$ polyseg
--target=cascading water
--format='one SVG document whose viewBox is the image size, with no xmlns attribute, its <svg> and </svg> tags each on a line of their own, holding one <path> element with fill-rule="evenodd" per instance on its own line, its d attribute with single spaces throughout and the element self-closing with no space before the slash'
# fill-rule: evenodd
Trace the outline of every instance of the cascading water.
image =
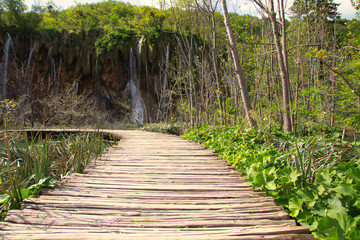
<svg viewBox="0 0 360 240">
<path fill-rule="evenodd" d="M 31 90 L 32 82 L 32 77 L 34 66 L 31 70 L 32 57 L 34 52 L 33 42 L 31 39 L 30 47 L 30 51 L 26 65 L 24 77 L 22 86 L 20 88 L 20 94 L 27 94 L 28 87 L 30 86 L 30 92 L 29 97 L 30 95 L 30 101 L 32 101 L 32 88 Z M 25 102 L 22 101 L 20 104 L 20 111 L 22 115 L 24 118 L 24 124 L 25 122 L 25 109 L 24 111 Z"/>
<path fill-rule="evenodd" d="M 144 36 L 142 36 L 138 43 L 138 47 L 137 45 L 138 49 L 138 53 L 140 54 L 138 54 L 139 58 L 140 59 L 142 48 L 142 46 L 144 42 Z"/>
<path fill-rule="evenodd" d="M 77 95 L 79 95 L 79 81 L 77 81 L 75 87 L 76 96 Z"/>
<path fill-rule="evenodd" d="M 130 52 L 129 68 L 130 76 L 130 80 L 127 87 L 127 88 L 131 89 L 130 90 L 132 105 L 132 122 L 138 124 L 143 124 L 144 122 L 144 106 L 141 98 L 140 93 L 136 84 L 136 58 L 133 52 L 133 50 L 131 47 Z"/>
<path fill-rule="evenodd" d="M 33 56 L 34 49 L 31 43 L 31 46 L 29 56 L 28 58 L 26 67 L 25 72 L 24 80 L 23 89 L 22 88 L 23 93 L 26 93 L 26 89 L 29 83 L 30 74 L 31 74 L 30 72 L 32 56 Z"/>
<path fill-rule="evenodd" d="M 56 67 L 55 59 L 53 57 L 51 60 L 51 76 L 54 86 L 56 94 L 57 96 L 59 91 L 60 85 L 60 75 L 61 71 L 62 59 L 60 59 L 58 70 L 57 72 Z"/>
<path fill-rule="evenodd" d="M 16 67 L 16 55 L 15 50 L 12 39 L 9 33 L 7 33 L 8 38 L 6 43 L 4 47 L 3 56 L 0 65 L 0 78 L 1 96 L 1 100 L 5 100 L 7 98 L 7 94 L 8 68 L 9 61 L 13 61 L 13 62 Z"/>
<path fill-rule="evenodd" d="M 46 61 L 46 65 L 47 64 L 51 55 L 51 54 L 53 47 L 51 46 L 48 52 L 47 57 L 45 63 Z"/>
<path fill-rule="evenodd" d="M 142 36 L 139 41 L 138 44 L 137 49 L 138 47 L 138 61 L 139 63 L 137 71 L 141 72 L 140 65 L 141 67 L 141 58 L 143 55 L 142 50 L 143 52 L 143 45 L 145 41 L 145 36 Z M 146 91 L 147 102 L 150 103 L 150 87 L 148 69 L 148 63 L 146 58 L 145 61 L 145 69 L 146 85 L 147 93 Z M 152 120 L 151 115 L 148 110 L 150 109 L 144 107 L 144 111 L 147 111 L 148 121 L 150 123 L 152 123 Z"/>
</svg>

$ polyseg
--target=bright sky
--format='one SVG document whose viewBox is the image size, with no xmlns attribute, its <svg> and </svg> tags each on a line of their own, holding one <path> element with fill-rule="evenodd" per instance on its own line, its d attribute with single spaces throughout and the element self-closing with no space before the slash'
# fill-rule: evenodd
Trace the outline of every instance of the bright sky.
<svg viewBox="0 0 360 240">
<path fill-rule="evenodd" d="M 250 0 L 230 0 L 233 4 L 229 5 L 229 9 L 240 8 L 241 12 L 243 13 L 256 14 L 256 10 Z M 351 4 L 351 0 L 336 0 L 334 1 L 341 4 L 338 9 L 341 14 L 343 18 L 351 19 L 355 17 L 355 10 Z M 52 0 L 58 6 L 63 6 L 61 7 L 66 8 L 77 5 L 75 3 L 93 3 L 103 1 L 101 0 Z M 156 2 L 159 0 L 124 0 L 124 2 L 128 2 L 135 5 L 145 5 L 156 6 Z M 30 7 L 35 2 L 39 2 L 43 5 L 49 0 L 25 0 L 25 3 Z M 289 4 L 293 0 L 288 0 Z"/>
</svg>

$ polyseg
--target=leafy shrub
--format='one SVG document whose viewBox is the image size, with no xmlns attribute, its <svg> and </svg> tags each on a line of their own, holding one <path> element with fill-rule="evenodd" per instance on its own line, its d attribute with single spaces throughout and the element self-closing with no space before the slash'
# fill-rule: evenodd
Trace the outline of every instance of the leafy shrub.
<svg viewBox="0 0 360 240">
<path fill-rule="evenodd" d="M 131 38 L 136 33 L 135 30 L 131 29 L 123 28 L 117 28 L 119 29 L 112 30 L 99 39 L 95 42 L 95 45 L 97 52 L 98 55 L 101 55 L 114 49 L 119 43 L 123 43 L 127 40 Z"/>
<path fill-rule="evenodd" d="M 230 127 L 211 127 L 205 126 L 199 129 L 190 130 L 184 137 L 190 140 L 204 144 L 208 148 L 214 150 L 224 159 L 230 162 L 248 178 L 254 189 L 266 191 L 268 195 L 273 197 L 277 204 L 283 206 L 290 216 L 296 218 L 298 223 L 308 227 L 318 239 L 356 239 L 360 237 L 360 169 L 359 152 L 353 145 L 340 141 L 337 137 L 327 138 L 320 136 L 297 138 L 293 135 L 280 132 L 263 132 L 252 129 L 242 130 L 236 126 Z"/>
<path fill-rule="evenodd" d="M 186 125 L 187 124 L 181 123 L 168 123 L 162 122 L 164 123 L 160 123 L 146 124 L 139 129 L 141 130 L 155 132 L 166 133 L 176 135 L 181 135 L 185 133 Z"/>
</svg>

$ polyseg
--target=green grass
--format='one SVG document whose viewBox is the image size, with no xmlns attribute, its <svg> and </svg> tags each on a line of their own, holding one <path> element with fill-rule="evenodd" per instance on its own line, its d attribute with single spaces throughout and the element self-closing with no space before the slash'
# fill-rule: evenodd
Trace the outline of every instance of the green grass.
<svg viewBox="0 0 360 240">
<path fill-rule="evenodd" d="M 48 135 L 44 136 L 40 134 L 29 137 L 26 132 L 20 133 L 13 133 L 6 131 L 1 138 L 0 157 L 0 177 L 1 185 L 0 200 L 2 217 L 5 217 L 7 210 L 19 208 L 23 199 L 34 196 L 44 187 L 51 187 L 55 186 L 56 180 L 60 179 L 64 176 L 74 172 L 78 173 L 82 173 L 89 162 L 99 159 L 103 151 L 114 143 L 113 141 L 106 141 L 99 132 L 89 132 L 69 134 L 61 134 L 57 136 Z"/>
</svg>

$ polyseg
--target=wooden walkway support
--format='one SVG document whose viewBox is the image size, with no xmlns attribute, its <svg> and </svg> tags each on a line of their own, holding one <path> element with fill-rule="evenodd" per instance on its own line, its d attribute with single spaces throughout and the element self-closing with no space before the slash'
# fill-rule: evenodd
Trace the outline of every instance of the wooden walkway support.
<svg viewBox="0 0 360 240">
<path fill-rule="evenodd" d="M 105 161 L 98 161 L 89 165 L 83 174 L 72 174 L 61 181 L 56 188 L 42 192 L 40 197 L 26 200 L 21 210 L 13 210 L 8 212 L 5 222 L 0 223 L 0 238 L 7 239 L 147 239 L 207 239 L 314 239 L 306 227 L 297 226 L 294 220 L 290 219 L 281 206 L 276 206 L 272 198 L 268 197 L 262 192 L 255 192 L 238 172 L 215 154 L 201 146 L 175 136 L 155 133 L 135 131 L 112 131 L 122 136 L 122 140 L 104 155 Z"/>
</svg>

